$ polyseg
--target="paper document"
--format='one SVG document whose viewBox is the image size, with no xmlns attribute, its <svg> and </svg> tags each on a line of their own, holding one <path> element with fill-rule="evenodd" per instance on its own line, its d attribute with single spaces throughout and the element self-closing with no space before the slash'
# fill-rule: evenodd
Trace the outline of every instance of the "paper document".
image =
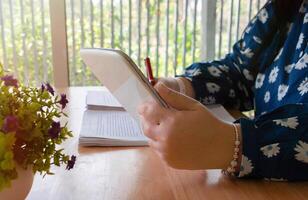
<svg viewBox="0 0 308 200">
<path fill-rule="evenodd" d="M 118 102 L 110 92 L 106 90 L 107 91 L 88 91 L 86 98 L 86 104 L 88 109 L 93 110 L 105 110 L 109 109 L 124 110 L 123 106 Z"/>
<path fill-rule="evenodd" d="M 212 105 L 208 105 L 206 106 L 213 114 L 214 115 L 218 118 L 225 121 L 230 122 L 234 122 L 235 120 L 230 114 L 222 105 L 218 104 L 214 104 Z"/>
<path fill-rule="evenodd" d="M 80 145 L 87 146 L 142 146 L 147 145 L 147 138 L 143 134 L 141 129 L 139 125 L 127 112 L 123 111 L 104 111 L 86 110 L 84 113 L 81 131 L 79 141 Z"/>
</svg>

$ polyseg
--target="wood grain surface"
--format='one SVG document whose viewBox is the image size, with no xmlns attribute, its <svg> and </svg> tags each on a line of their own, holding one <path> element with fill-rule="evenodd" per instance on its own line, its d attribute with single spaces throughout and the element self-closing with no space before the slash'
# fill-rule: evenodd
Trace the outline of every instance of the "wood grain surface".
<svg viewBox="0 0 308 200">
<path fill-rule="evenodd" d="M 195 171 L 181 170 L 176 170 L 166 166 L 150 148 L 146 147 L 127 148 L 121 147 L 112 148 L 110 147 L 104 147 L 86 148 L 78 146 L 78 135 L 80 130 L 83 112 L 85 109 L 85 95 L 87 90 L 100 90 L 103 88 L 87 87 L 73 87 L 65 89 L 59 89 L 58 92 L 64 92 L 68 94 L 70 103 L 66 111 L 70 114 L 68 120 L 70 129 L 74 131 L 74 137 L 64 144 L 67 153 L 78 155 L 75 168 L 71 171 L 67 171 L 63 168 L 52 168 L 56 175 L 43 177 L 36 173 L 33 187 L 26 200 L 119 200 L 127 199 L 134 200 L 171 200 L 175 199 L 180 200 L 222 200 L 226 199 L 247 200 L 301 200 L 308 199 L 308 183 L 302 182 L 297 183 L 279 182 L 272 182 L 261 180 L 249 180 L 231 179 L 221 174 L 220 170 Z"/>
</svg>

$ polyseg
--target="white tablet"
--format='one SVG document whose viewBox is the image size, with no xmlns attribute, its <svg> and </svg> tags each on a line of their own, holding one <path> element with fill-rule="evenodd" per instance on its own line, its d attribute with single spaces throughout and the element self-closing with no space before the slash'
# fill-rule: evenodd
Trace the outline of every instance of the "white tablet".
<svg viewBox="0 0 308 200">
<path fill-rule="evenodd" d="M 164 107 L 169 107 L 165 102 L 159 95 L 140 70 L 136 64 L 132 61 L 130 57 L 120 50 L 108 49 L 87 48 L 85 49 L 81 49 L 80 53 L 83 60 L 86 65 L 90 67 L 90 68 L 93 73 L 103 85 L 107 87 L 108 89 L 123 106 L 132 116 L 139 121 L 139 116 L 137 112 L 137 107 L 142 103 L 148 100 L 155 100 L 159 104 Z"/>
</svg>

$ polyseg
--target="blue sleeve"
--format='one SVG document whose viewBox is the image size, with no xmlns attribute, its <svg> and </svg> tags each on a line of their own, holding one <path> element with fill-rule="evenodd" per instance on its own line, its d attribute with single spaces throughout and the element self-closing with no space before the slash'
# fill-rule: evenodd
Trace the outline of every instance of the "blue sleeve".
<svg viewBox="0 0 308 200">
<path fill-rule="evenodd" d="M 210 62 L 196 63 L 193 64 L 186 69 L 183 76 L 191 81 L 196 95 L 196 99 L 205 104 L 211 104 L 218 103 L 223 105 L 228 108 L 231 107 L 241 110 L 250 110 L 253 108 L 253 104 L 254 92 L 253 94 L 255 80 L 254 69 L 252 65 L 253 60 L 260 60 L 260 58 L 256 58 L 255 55 L 261 48 L 263 40 L 277 28 L 275 25 L 274 8 L 273 3 L 269 1 L 253 20 L 249 24 L 245 30 L 242 37 L 233 47 L 233 51 L 223 59 Z"/>
<path fill-rule="evenodd" d="M 286 180 L 291 181 L 308 180 L 308 108 L 308 104 L 288 104 L 276 109 L 253 120 L 247 119 L 240 119 L 239 121 L 241 125 L 243 142 L 242 151 L 241 169 L 238 175 L 240 177 L 264 178 L 271 180 Z"/>
</svg>

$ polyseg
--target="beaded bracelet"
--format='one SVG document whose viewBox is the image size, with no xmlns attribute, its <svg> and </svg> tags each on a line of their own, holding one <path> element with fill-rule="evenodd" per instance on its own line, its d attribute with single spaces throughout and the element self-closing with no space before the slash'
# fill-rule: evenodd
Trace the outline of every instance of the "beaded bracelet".
<svg viewBox="0 0 308 200">
<path fill-rule="evenodd" d="M 181 81 L 181 78 L 176 78 L 177 84 L 178 82 L 179 90 L 181 91 L 178 91 L 182 94 L 186 94 L 186 90 L 185 85 L 182 79 Z"/>
<path fill-rule="evenodd" d="M 230 166 L 225 170 L 221 171 L 226 175 L 233 176 L 235 176 L 235 174 L 236 168 L 238 164 L 239 152 L 239 148 L 240 142 L 238 130 L 235 124 L 232 124 L 234 128 L 235 132 L 235 144 L 233 158 L 231 162 L 230 161 Z"/>
</svg>

